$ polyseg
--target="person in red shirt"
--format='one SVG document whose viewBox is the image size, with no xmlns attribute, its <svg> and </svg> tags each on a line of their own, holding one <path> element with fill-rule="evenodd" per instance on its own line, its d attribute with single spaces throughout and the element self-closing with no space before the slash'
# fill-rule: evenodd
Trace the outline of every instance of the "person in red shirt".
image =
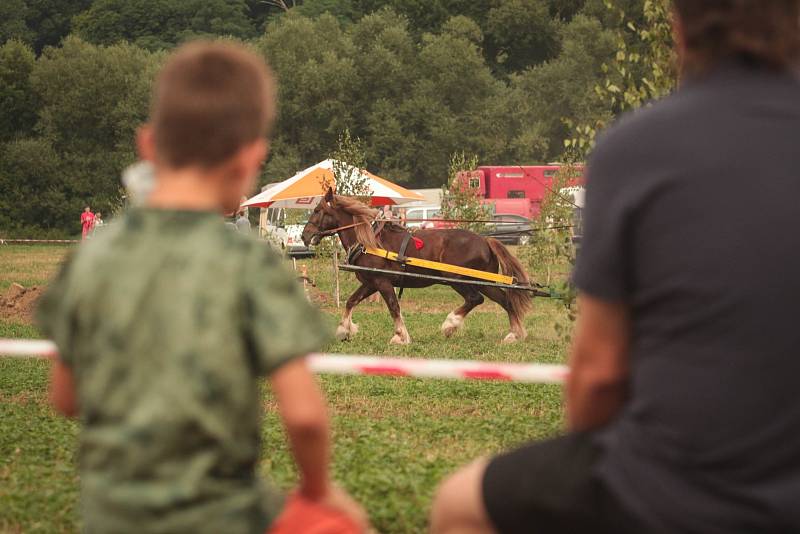
<svg viewBox="0 0 800 534">
<path fill-rule="evenodd" d="M 95 216 L 91 211 L 90 207 L 86 206 L 82 214 L 80 219 L 82 227 L 82 239 L 85 240 L 90 235 L 92 230 L 94 226 Z"/>
</svg>

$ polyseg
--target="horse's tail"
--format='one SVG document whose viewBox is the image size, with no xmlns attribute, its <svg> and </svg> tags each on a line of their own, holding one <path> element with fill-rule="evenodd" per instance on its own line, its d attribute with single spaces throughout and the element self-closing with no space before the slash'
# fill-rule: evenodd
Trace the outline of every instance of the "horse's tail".
<svg viewBox="0 0 800 534">
<path fill-rule="evenodd" d="M 490 249 L 498 261 L 502 274 L 513 276 L 515 283 L 523 285 L 529 284 L 529 278 L 520 261 L 514 256 L 510 252 L 502 243 L 493 238 L 485 238 Z M 520 319 L 528 312 L 532 304 L 531 294 L 527 291 L 506 289 L 505 291 L 511 307 L 515 315 Z"/>
</svg>

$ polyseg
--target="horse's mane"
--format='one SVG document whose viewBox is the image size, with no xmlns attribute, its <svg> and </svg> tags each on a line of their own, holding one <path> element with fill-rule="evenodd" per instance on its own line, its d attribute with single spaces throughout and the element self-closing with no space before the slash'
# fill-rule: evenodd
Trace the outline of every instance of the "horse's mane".
<svg viewBox="0 0 800 534">
<path fill-rule="evenodd" d="M 354 198 L 337 195 L 335 197 L 335 205 L 351 215 L 355 223 L 361 223 L 354 227 L 357 241 L 365 246 L 375 248 L 380 248 L 380 244 L 373 231 L 371 224 L 378 214 L 378 210 L 372 209 L 360 201 Z"/>
</svg>

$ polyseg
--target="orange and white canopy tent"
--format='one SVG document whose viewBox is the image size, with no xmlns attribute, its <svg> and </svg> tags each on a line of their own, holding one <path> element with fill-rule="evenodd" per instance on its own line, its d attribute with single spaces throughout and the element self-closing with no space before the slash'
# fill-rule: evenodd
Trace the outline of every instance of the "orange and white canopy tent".
<svg viewBox="0 0 800 534">
<path fill-rule="evenodd" d="M 325 193 L 324 184 L 336 184 L 333 170 L 334 160 L 327 159 L 298 173 L 294 176 L 275 185 L 242 203 L 241 207 L 272 207 L 310 209 L 316 206 Z M 352 172 L 360 172 L 367 180 L 367 186 L 371 192 L 371 202 L 372 206 L 392 205 L 424 200 L 422 195 L 402 187 L 365 170 L 358 170 L 351 167 Z"/>
</svg>

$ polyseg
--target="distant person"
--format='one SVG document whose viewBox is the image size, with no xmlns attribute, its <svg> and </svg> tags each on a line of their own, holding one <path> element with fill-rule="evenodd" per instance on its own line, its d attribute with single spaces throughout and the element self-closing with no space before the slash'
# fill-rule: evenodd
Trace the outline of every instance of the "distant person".
<svg viewBox="0 0 800 534">
<path fill-rule="evenodd" d="M 284 267 L 279 256 L 253 238 L 229 233 L 221 216 L 237 209 L 241 195 L 251 190 L 267 153 L 266 135 L 275 118 L 275 86 L 263 60 L 239 44 L 196 42 L 182 47 L 167 60 L 156 81 L 148 124 L 138 131 L 140 156 L 154 164 L 155 186 L 144 207 L 132 209 L 67 262 L 42 299 L 40 310 L 41 330 L 56 342 L 60 355 L 51 372 L 51 399 L 58 410 L 69 416 L 80 414 L 83 425 L 79 453 L 83 529 L 87 532 L 282 534 L 305 532 L 354 533 L 367 529 L 366 515 L 358 504 L 332 483 L 329 466 L 331 446 L 326 403 L 303 356 L 322 347 L 331 332 L 319 312 L 308 304 L 293 274 Z M 300 474 L 300 485 L 286 500 L 258 477 L 262 416 L 261 381 L 267 376 Z"/>
<path fill-rule="evenodd" d="M 569 434 L 474 463 L 447 480 L 438 492 L 432 513 L 433 532 L 570 533 L 800 533 L 800 336 L 795 320 L 800 293 L 800 251 L 795 245 L 800 224 L 800 148 L 800 82 L 795 74 L 800 54 L 800 0 L 675 0 L 674 31 L 683 74 L 678 93 L 624 118 L 600 138 L 589 160 L 583 244 L 574 277 L 579 293 L 579 310 L 566 393 Z"/>
<path fill-rule="evenodd" d="M 88 239 L 91 235 L 94 226 L 95 216 L 91 211 L 91 207 L 86 206 L 83 213 L 81 215 L 80 220 L 82 228 L 82 240 Z"/>
<path fill-rule="evenodd" d="M 235 225 L 239 233 L 248 234 L 251 232 L 251 224 L 248 218 L 245 210 L 240 210 L 235 221 Z"/>
<path fill-rule="evenodd" d="M 105 224 L 103 219 L 102 218 L 102 213 L 98 211 L 95 215 L 93 226 L 93 234 L 96 232 L 98 228 L 103 227 Z"/>
</svg>

